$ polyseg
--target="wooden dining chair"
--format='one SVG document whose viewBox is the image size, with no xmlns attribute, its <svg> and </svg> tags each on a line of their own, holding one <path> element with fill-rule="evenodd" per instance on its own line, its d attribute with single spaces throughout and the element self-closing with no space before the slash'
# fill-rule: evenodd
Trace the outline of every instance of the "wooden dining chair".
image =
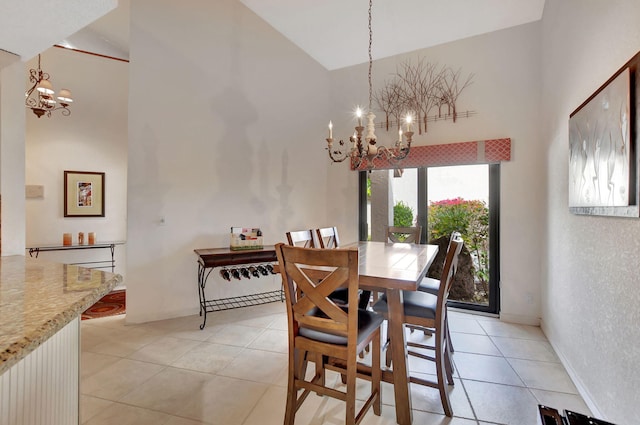
<svg viewBox="0 0 640 425">
<path fill-rule="evenodd" d="M 456 236 L 450 242 L 445 261 L 439 289 L 437 296 L 429 293 L 418 291 L 403 291 L 404 324 L 433 329 L 435 333 L 435 340 L 433 345 L 428 345 L 417 343 L 407 342 L 408 354 L 428 360 L 434 361 L 436 365 L 436 380 L 432 381 L 420 377 L 410 376 L 410 382 L 439 389 L 441 401 L 445 415 L 452 417 L 453 413 L 445 384 L 454 385 L 452 372 L 453 366 L 447 342 L 448 337 L 447 328 L 445 324 L 446 314 L 446 302 L 457 267 L 459 255 L 464 243 L 460 237 Z M 375 311 L 387 316 L 388 310 L 386 296 L 383 296 L 373 307 Z M 433 356 L 411 350 L 412 347 L 435 351 Z"/>
<path fill-rule="evenodd" d="M 300 246 L 308 248 L 318 248 L 319 244 L 316 237 L 316 232 L 310 229 L 305 230 L 293 231 L 286 232 L 287 242 L 292 246 Z"/>
<path fill-rule="evenodd" d="M 340 399 L 346 402 L 345 424 L 354 425 L 360 422 L 371 406 L 376 416 L 381 414 L 381 385 L 380 350 L 372 350 L 371 361 L 371 390 L 362 408 L 356 413 L 356 384 L 358 361 L 358 354 L 370 343 L 379 348 L 382 316 L 374 312 L 359 309 L 357 300 L 359 280 L 358 248 L 340 249 L 319 249 L 295 247 L 279 243 L 275 248 L 285 293 L 288 328 L 288 386 L 284 425 L 293 425 L 296 411 L 311 392 Z M 343 372 L 346 377 L 346 392 L 325 385 L 325 368 L 328 364 L 328 359 L 337 360 L 345 365 Z M 347 308 L 338 306 L 327 296 L 341 285 L 349 288 L 349 302 Z M 316 367 L 315 374 L 307 380 L 306 368 L 309 360 L 315 360 Z M 320 267 L 326 273 L 319 282 L 316 273 Z"/>
<path fill-rule="evenodd" d="M 437 295 L 439 288 L 440 283 L 440 279 L 432 278 L 427 276 L 420 282 L 418 290 L 436 295 Z M 446 251 L 447 253 L 452 239 L 461 238 L 461 232 L 453 231 L 450 236 Z M 438 264 L 434 263 L 431 267 L 438 270 Z M 442 262 L 439 265 L 442 268 L 444 264 L 444 258 L 440 257 Z M 437 260 L 439 256 L 436 256 L 436 262 Z M 446 257 L 446 253 L 445 253 L 444 257 Z"/>
<path fill-rule="evenodd" d="M 439 291 L 440 283 L 439 279 L 432 278 L 426 275 L 419 284 L 418 289 L 420 291 L 432 294 L 437 296 Z M 445 324 L 447 331 L 447 338 L 448 346 L 450 353 L 454 352 L 452 341 L 450 335 L 448 320 L 448 314 L 445 310 Z M 449 246 L 446 248 L 448 253 L 451 240 L 462 237 L 460 233 L 454 230 L 451 235 L 449 241 Z M 432 334 L 427 330 L 425 330 L 424 334 Z M 412 330 L 413 333 L 413 327 Z"/>
<path fill-rule="evenodd" d="M 329 249 L 340 248 L 340 240 L 337 228 L 335 227 L 328 227 L 326 228 L 321 228 L 315 229 L 317 243 L 320 248 Z M 360 295 L 359 302 L 360 308 L 367 308 L 369 304 L 369 300 L 371 295 L 371 291 L 360 291 Z M 332 299 L 339 299 L 345 302 L 348 296 L 347 293 L 346 288 L 340 288 L 333 292 Z"/>
<path fill-rule="evenodd" d="M 387 225 L 386 230 L 387 238 L 388 242 L 397 243 L 411 243 L 420 244 L 421 240 L 422 230 L 421 226 L 410 227 L 388 226 Z M 375 291 L 373 294 L 373 303 L 377 302 L 379 298 L 379 294 Z"/>
<path fill-rule="evenodd" d="M 387 237 L 390 242 L 397 243 L 411 243 L 420 244 L 421 240 L 422 232 L 422 226 L 407 227 L 389 226 L 387 228 Z"/>
<path fill-rule="evenodd" d="M 316 229 L 316 234 L 320 249 L 321 248 L 340 248 L 340 242 L 337 229 L 336 227 L 328 227 L 326 228 L 322 228 Z"/>
<path fill-rule="evenodd" d="M 340 248 L 340 241 L 337 228 L 335 227 L 328 227 L 326 228 L 319 228 L 315 230 L 318 243 L 320 248 L 329 249 Z M 347 288 L 338 288 L 329 296 L 335 301 L 341 301 L 346 304 L 348 296 L 348 292 Z M 371 296 L 371 291 L 365 290 L 361 290 L 359 293 L 359 307 L 363 309 L 368 308 Z M 361 352 L 359 357 L 364 358 L 365 353 Z M 366 352 L 370 352 L 370 348 L 368 345 L 365 350 Z"/>
<path fill-rule="evenodd" d="M 290 231 L 286 233 L 287 241 L 290 246 L 297 246 L 309 248 L 325 248 L 324 243 L 319 242 L 319 229 L 310 229 L 308 230 Z M 345 305 L 348 303 L 348 292 L 347 288 L 338 288 L 329 296 L 336 302 Z M 337 229 L 333 226 L 335 238 L 337 242 Z"/>
</svg>

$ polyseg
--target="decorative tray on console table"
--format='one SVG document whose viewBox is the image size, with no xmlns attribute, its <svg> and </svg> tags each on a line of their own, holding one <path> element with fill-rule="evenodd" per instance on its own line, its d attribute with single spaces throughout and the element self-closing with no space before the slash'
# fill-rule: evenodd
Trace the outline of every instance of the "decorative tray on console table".
<svg viewBox="0 0 640 425">
<path fill-rule="evenodd" d="M 230 249 L 235 251 L 244 250 L 250 250 L 263 249 L 263 236 L 261 230 L 258 228 L 253 228 L 231 227 L 230 244 Z"/>
</svg>

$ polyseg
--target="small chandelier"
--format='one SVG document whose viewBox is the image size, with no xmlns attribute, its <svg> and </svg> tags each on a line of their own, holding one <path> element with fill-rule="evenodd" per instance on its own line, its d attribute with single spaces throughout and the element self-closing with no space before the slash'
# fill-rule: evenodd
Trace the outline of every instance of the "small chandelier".
<svg viewBox="0 0 640 425">
<path fill-rule="evenodd" d="M 68 116 L 72 113 L 69 107 L 73 100 L 70 90 L 66 89 L 61 89 L 56 99 L 54 99 L 54 91 L 51 82 L 49 81 L 50 77 L 48 73 L 42 71 L 40 61 L 40 53 L 38 56 L 38 69 L 30 69 L 29 81 L 33 84 L 30 89 L 25 92 L 25 105 L 33 111 L 38 118 L 46 114 L 49 118 L 52 111 L 61 110 L 62 115 Z"/>
<path fill-rule="evenodd" d="M 375 124 L 374 122 L 375 116 L 372 111 L 372 28 L 371 24 L 372 18 L 372 0 L 369 0 L 368 18 L 369 40 L 368 50 L 369 66 L 368 74 L 369 104 L 367 116 L 367 132 L 363 142 L 362 110 L 359 106 L 356 110 L 357 124 L 354 134 L 349 139 L 351 146 L 347 149 L 343 140 L 339 140 L 339 148 L 333 149 L 333 123 L 329 121 L 329 136 L 326 140 L 328 144 L 327 148 L 330 159 L 334 162 L 341 162 L 348 158 L 350 159 L 353 169 L 358 169 L 364 162 L 369 170 L 374 168 L 374 160 L 378 158 L 384 158 L 390 163 L 395 166 L 409 154 L 413 135 L 412 126 L 412 114 L 407 114 L 405 119 L 406 127 L 404 134 L 406 138 L 406 144 L 403 138 L 402 129 L 399 124 L 398 139 L 392 147 L 376 146 Z"/>
</svg>

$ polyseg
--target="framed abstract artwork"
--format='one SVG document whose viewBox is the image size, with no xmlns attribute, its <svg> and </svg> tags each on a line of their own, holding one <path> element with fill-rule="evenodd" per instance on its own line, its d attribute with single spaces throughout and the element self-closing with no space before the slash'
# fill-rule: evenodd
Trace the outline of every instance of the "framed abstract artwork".
<svg viewBox="0 0 640 425">
<path fill-rule="evenodd" d="M 64 217 L 105 217 L 105 172 L 71 171 L 64 171 Z"/>
<path fill-rule="evenodd" d="M 570 114 L 569 123 L 569 208 L 572 213 L 579 214 L 630 217 L 640 217 L 640 211 L 638 203 L 639 197 L 637 138 L 638 109 L 637 105 L 638 81 L 638 66 L 640 62 L 640 53 L 638 53 L 620 69 L 604 84 L 574 111 Z"/>
</svg>

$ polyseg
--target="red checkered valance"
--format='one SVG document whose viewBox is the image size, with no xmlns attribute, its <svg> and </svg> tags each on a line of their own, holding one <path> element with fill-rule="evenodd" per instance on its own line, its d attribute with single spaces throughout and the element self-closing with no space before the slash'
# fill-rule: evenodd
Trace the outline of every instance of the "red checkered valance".
<svg viewBox="0 0 640 425">
<path fill-rule="evenodd" d="M 436 166 L 482 164 L 497 163 L 503 161 L 509 161 L 511 158 L 511 138 L 497 139 L 476 141 L 434 145 L 416 146 L 412 147 L 408 156 L 395 166 L 383 158 L 374 159 L 374 169 L 413 168 Z M 357 170 L 367 170 L 366 163 L 360 166 Z M 350 168 L 354 169 L 353 164 Z"/>
</svg>

